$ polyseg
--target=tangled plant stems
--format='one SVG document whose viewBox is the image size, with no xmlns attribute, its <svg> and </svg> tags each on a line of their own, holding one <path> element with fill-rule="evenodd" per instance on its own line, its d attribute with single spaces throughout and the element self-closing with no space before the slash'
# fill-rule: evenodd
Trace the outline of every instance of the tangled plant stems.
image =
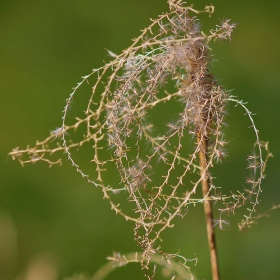
<svg viewBox="0 0 280 280">
<path fill-rule="evenodd" d="M 267 160 L 271 156 L 266 143 L 261 142 L 251 113 L 243 102 L 228 94 L 226 90 L 216 82 L 208 67 L 211 57 L 208 53 L 210 40 L 231 40 L 231 35 L 236 26 L 227 19 L 206 34 L 201 31 L 199 22 L 196 15 L 203 12 L 211 15 L 214 11 L 214 6 L 206 6 L 204 11 L 195 10 L 192 6 L 187 7 L 179 0 L 168 0 L 170 11 L 161 15 L 142 31 L 141 35 L 133 40 L 133 44 L 119 55 L 109 52 L 113 60 L 84 76 L 67 99 L 63 114 L 61 127 L 53 131 L 50 136 L 43 141 L 37 141 L 34 147 L 28 147 L 23 150 L 16 148 L 9 154 L 23 164 L 44 161 L 50 165 L 61 164 L 62 160 L 57 154 L 65 154 L 76 170 L 91 183 L 100 188 L 114 211 L 134 223 L 135 240 L 142 249 L 142 256 L 138 260 L 149 279 L 153 278 L 155 270 L 151 263 L 155 255 L 160 255 L 163 262 L 171 263 L 175 261 L 189 270 L 189 260 L 178 254 L 171 254 L 163 251 L 160 247 L 162 232 L 174 226 L 174 218 L 179 216 L 184 217 L 191 205 L 203 203 L 205 214 L 211 258 L 213 280 L 219 280 L 219 273 L 214 228 L 217 224 L 222 229 L 227 222 L 223 216 L 234 214 L 235 210 L 244 206 L 247 212 L 239 225 L 240 231 L 253 224 L 255 209 L 259 202 L 259 196 Z M 250 120 L 256 139 L 255 152 L 248 156 L 248 168 L 247 189 L 226 193 L 215 186 L 211 171 L 215 164 L 223 160 L 226 155 L 224 149 L 227 143 L 222 131 L 225 124 L 225 118 L 228 102 L 232 102 L 242 107 Z M 68 124 L 67 120 L 73 99 L 79 88 L 92 77 L 96 79 L 83 118 L 76 118 L 75 124 Z M 85 147 L 88 142 L 94 148 L 91 163 L 95 165 L 95 172 L 91 178 L 78 163 L 72 151 Z M 127 196 L 131 209 L 125 212 L 117 199 L 123 195 Z M 68 141 L 76 130 L 84 127 L 86 128 L 82 138 L 76 141 Z M 113 185 L 108 178 L 108 173 L 118 170 L 119 178 Z M 215 201 L 220 216 L 213 220 L 212 201 Z M 202 198 L 196 195 L 199 185 L 202 185 Z M 165 123 L 158 125 L 156 121 L 170 117 Z M 156 108 L 164 108 L 164 116 Z M 262 156 L 265 149 L 267 157 Z"/>
</svg>

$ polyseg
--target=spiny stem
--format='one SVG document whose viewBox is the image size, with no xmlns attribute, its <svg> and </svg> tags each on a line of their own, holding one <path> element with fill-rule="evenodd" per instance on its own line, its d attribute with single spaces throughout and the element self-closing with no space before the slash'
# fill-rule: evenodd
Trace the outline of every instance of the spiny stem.
<svg viewBox="0 0 280 280">
<path fill-rule="evenodd" d="M 219 270 L 217 254 L 217 249 L 215 237 L 215 233 L 213 225 L 213 216 L 212 205 L 211 200 L 205 199 L 210 196 L 210 189 L 209 178 L 207 172 L 207 148 L 208 150 L 207 142 L 208 142 L 204 135 L 202 138 L 199 134 L 198 137 L 198 142 L 200 146 L 199 156 L 201 171 L 200 171 L 202 179 L 201 181 L 202 187 L 202 191 L 204 199 L 204 211 L 206 220 L 207 234 L 210 253 L 211 264 L 212 274 L 212 280 L 219 280 L 220 278 L 219 274 Z"/>
</svg>

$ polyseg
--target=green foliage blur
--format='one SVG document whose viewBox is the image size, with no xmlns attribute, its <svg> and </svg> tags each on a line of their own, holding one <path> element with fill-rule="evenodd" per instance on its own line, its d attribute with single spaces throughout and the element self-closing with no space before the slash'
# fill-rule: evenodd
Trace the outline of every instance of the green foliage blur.
<svg viewBox="0 0 280 280">
<path fill-rule="evenodd" d="M 17 146 L 23 148 L 47 137 L 50 131 L 60 126 L 64 101 L 81 77 L 110 59 L 105 48 L 115 53 L 119 53 L 131 44 L 131 39 L 137 37 L 140 30 L 149 24 L 150 20 L 168 9 L 166 0 L 20 0 L 0 0 L 0 73 L 1 97 L 0 108 L 1 131 L 0 238 L 0 280 L 20 279 L 24 280 L 37 279 L 55 280 L 68 278 L 75 274 L 93 275 L 96 270 L 106 262 L 106 257 L 115 252 L 127 253 L 139 250 L 133 239 L 133 225 L 111 211 L 108 202 L 102 198 L 101 190 L 92 186 L 79 176 L 65 158 L 62 168 L 54 165 L 50 170 L 46 164 L 27 165 L 23 168 L 9 157 L 8 153 Z M 263 185 L 264 189 L 258 211 L 262 213 L 276 204 L 280 204 L 279 169 L 280 69 L 280 40 L 278 35 L 280 24 L 279 12 L 280 2 L 275 0 L 259 1 L 251 0 L 243 1 L 202 0 L 193 2 L 195 8 L 202 9 L 211 2 L 217 7 L 212 18 L 199 14 L 204 32 L 227 17 L 238 24 L 231 43 L 218 42 L 212 43 L 213 53 L 212 71 L 220 83 L 241 99 L 248 102 L 250 110 L 257 113 L 255 120 L 262 140 L 269 141 L 274 158 L 270 160 Z M 280 209 L 259 220 L 248 232 L 239 232 L 237 224 L 243 216 L 241 212 L 230 218 L 231 226 L 224 231 L 217 230 L 218 249 L 222 279 L 233 280 L 267 279 L 274 280 L 280 279 L 280 222 Z M 211 279 L 210 267 L 203 212 L 203 207 L 190 208 L 185 219 L 178 219 L 175 228 L 166 232 L 164 236 L 163 249 L 169 252 L 178 252 L 190 259 L 198 257 L 198 264 L 192 268 L 198 279 Z M 229 110 L 227 137 L 230 143 L 227 149 L 229 157 L 214 172 L 221 187 L 231 190 L 244 183 L 244 169 L 246 165 L 246 156 L 252 149 L 254 138 L 243 111 L 232 106 Z M 115 270 L 107 279 L 144 279 L 144 275 L 136 264 Z M 81 93 L 83 99 L 90 95 L 90 87 Z M 76 96 L 74 106 L 82 106 Z"/>
</svg>

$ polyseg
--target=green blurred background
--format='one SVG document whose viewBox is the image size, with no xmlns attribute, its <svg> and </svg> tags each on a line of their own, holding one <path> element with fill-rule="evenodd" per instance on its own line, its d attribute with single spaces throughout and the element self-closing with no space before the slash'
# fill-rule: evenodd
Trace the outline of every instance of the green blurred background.
<svg viewBox="0 0 280 280">
<path fill-rule="evenodd" d="M 139 30 L 148 25 L 150 19 L 167 10 L 166 0 L 17 0 L 0 0 L 0 70 L 1 100 L 0 105 L 1 133 L 0 240 L 0 280 L 16 279 L 63 279 L 79 272 L 89 276 L 106 262 L 105 258 L 114 251 L 124 253 L 138 250 L 133 239 L 133 224 L 114 214 L 107 201 L 102 199 L 101 190 L 90 185 L 65 161 L 62 167 L 54 166 L 50 169 L 43 163 L 21 167 L 18 162 L 14 162 L 7 156 L 11 149 L 18 146 L 22 148 L 48 136 L 50 130 L 60 126 L 64 101 L 82 76 L 102 65 L 104 59 L 109 60 L 105 47 L 117 54 L 131 44 L 131 39 L 138 36 Z M 220 82 L 241 99 L 248 101 L 250 110 L 257 113 L 255 119 L 262 140 L 269 141 L 274 158 L 270 160 L 258 210 L 261 214 L 275 204 L 280 204 L 280 195 L 278 177 L 280 173 L 279 166 L 280 151 L 279 147 L 280 61 L 279 16 L 280 2 L 275 0 L 258 1 L 254 0 L 212 1 L 217 10 L 210 20 L 205 14 L 200 16 L 203 29 L 207 30 L 227 17 L 238 24 L 231 43 L 217 42 L 211 45 L 216 62 L 212 65 L 213 71 Z M 280 210 L 276 210 L 267 218 L 263 218 L 247 232 L 239 232 L 236 224 L 242 216 L 231 218 L 231 226 L 226 230 L 217 232 L 222 279 L 280 279 Z M 164 237 L 164 248 L 170 252 L 178 252 L 189 258 L 198 257 L 198 265 L 192 268 L 198 279 L 211 279 L 202 207 L 196 207 L 182 220 L 178 220 L 175 228 L 167 232 Z M 215 174 L 229 190 L 243 183 L 243 171 L 246 166 L 246 155 L 251 149 L 253 137 L 241 110 L 232 108 L 228 120 L 227 138 L 231 142 L 228 148 L 229 157 Z M 136 264 L 116 270 L 108 279 L 145 279 L 142 273 Z M 202 9 L 210 1 L 193 1 L 195 8 Z M 54 277 L 46 278 L 47 274 Z"/>
</svg>

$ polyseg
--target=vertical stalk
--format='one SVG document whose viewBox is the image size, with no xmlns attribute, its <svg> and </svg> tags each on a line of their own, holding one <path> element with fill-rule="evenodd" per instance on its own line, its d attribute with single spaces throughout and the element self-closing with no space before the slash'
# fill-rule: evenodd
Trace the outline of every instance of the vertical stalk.
<svg viewBox="0 0 280 280">
<path fill-rule="evenodd" d="M 212 273 L 212 280 L 220 280 L 219 271 L 217 253 L 217 249 L 215 237 L 215 233 L 213 225 L 213 216 L 212 205 L 211 201 L 206 198 L 210 196 L 210 189 L 209 178 L 207 172 L 207 153 L 208 145 L 207 147 L 208 142 L 205 137 L 201 138 L 201 135 L 198 135 L 198 142 L 200 146 L 199 157 L 201 171 L 200 171 L 202 178 L 201 182 L 202 186 L 202 191 L 204 199 L 205 197 L 204 204 L 204 210 L 206 222 L 208 242 L 210 252 L 210 256 Z"/>
</svg>

